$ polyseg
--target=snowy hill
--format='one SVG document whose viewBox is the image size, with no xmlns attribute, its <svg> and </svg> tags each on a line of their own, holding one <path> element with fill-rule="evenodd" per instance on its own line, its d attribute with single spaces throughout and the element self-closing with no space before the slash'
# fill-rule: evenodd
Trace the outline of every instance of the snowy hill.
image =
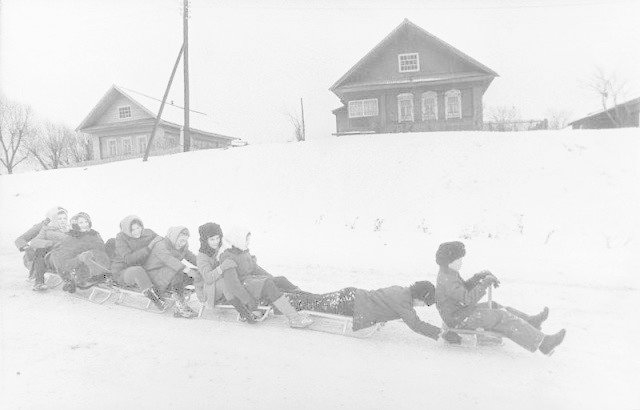
<svg viewBox="0 0 640 410">
<path fill-rule="evenodd" d="M 359 136 L 198 152 L 94 166 L 0 177 L 0 207 L 3 217 L 0 234 L 2 397 L 10 407 L 41 407 L 52 400 L 61 407 L 83 408 L 95 399 L 94 391 L 110 393 L 98 407 L 138 402 L 143 407 L 203 407 L 212 401 L 224 408 L 274 407 L 279 401 L 287 407 L 413 408 L 420 404 L 439 407 L 558 408 L 639 407 L 640 397 L 631 386 L 640 369 L 638 320 L 630 314 L 640 308 L 638 251 L 640 247 L 640 140 L 637 129 L 618 130 L 509 133 L 443 133 Z M 441 241 L 463 239 L 469 251 L 462 272 L 465 277 L 485 268 L 497 273 L 503 284 L 494 296 L 501 301 L 533 312 L 548 304 L 552 313 L 547 330 L 569 329 L 566 341 L 552 358 L 529 354 L 508 341 L 504 348 L 474 351 L 451 348 L 420 337 L 396 322 L 369 340 L 357 340 L 281 327 L 250 328 L 237 324 L 179 320 L 115 306 L 105 308 L 70 298 L 58 291 L 35 296 L 27 283 L 13 239 L 44 216 L 45 209 L 60 204 L 72 212 L 87 211 L 104 238 L 115 236 L 120 219 L 131 212 L 140 215 L 147 226 L 161 233 L 173 225 L 185 225 L 192 231 L 191 247 L 197 249 L 197 226 L 210 220 L 227 227 L 238 223 L 253 231 L 252 251 L 267 270 L 284 275 L 311 291 L 324 292 L 347 286 L 373 288 L 435 278 L 434 252 Z M 426 320 L 440 324 L 434 308 L 420 311 Z M 180 393 L 174 398 L 157 394 L 173 390 Z"/>
</svg>

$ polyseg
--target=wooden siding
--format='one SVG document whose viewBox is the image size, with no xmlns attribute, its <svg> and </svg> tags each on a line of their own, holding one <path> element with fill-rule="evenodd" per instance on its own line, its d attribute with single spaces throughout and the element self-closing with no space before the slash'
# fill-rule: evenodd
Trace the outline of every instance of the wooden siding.
<svg viewBox="0 0 640 410">
<path fill-rule="evenodd" d="M 400 80 L 427 76 L 431 74 L 478 72 L 478 68 L 445 50 L 433 40 L 426 38 L 416 31 L 405 29 L 379 52 L 355 72 L 341 86 L 347 86 L 351 84 L 375 81 Z M 419 60 L 420 70 L 413 72 L 399 72 L 398 63 L 398 54 L 419 53 Z"/>
<path fill-rule="evenodd" d="M 144 110 L 130 101 L 132 100 L 120 95 L 105 111 L 94 125 L 102 125 L 116 123 L 122 123 L 127 121 L 145 119 L 153 118 Z M 131 106 L 131 117 L 124 119 L 119 118 L 119 107 L 123 106 Z"/>
</svg>

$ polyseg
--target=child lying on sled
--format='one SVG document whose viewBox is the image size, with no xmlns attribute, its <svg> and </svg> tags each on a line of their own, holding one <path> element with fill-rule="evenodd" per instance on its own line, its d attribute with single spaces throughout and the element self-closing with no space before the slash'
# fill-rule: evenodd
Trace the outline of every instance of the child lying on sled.
<svg viewBox="0 0 640 410">
<path fill-rule="evenodd" d="M 402 319 L 409 328 L 418 333 L 437 341 L 441 334 L 441 329 L 423 321 L 418 317 L 415 307 L 420 306 L 432 306 L 435 302 L 435 287 L 430 281 L 419 281 L 408 287 L 394 286 L 373 290 L 367 290 L 350 287 L 334 292 L 319 295 L 306 293 L 286 294 L 296 310 L 306 310 L 338 315 L 353 317 L 352 331 L 356 331 L 370 327 L 376 324 L 398 319 Z M 447 333 L 442 337 L 453 343 L 460 343 L 460 337 L 454 333 Z"/>
<path fill-rule="evenodd" d="M 542 312 L 534 316 L 530 316 L 510 307 L 505 307 L 493 301 L 491 306 L 485 303 L 478 303 L 490 286 L 498 287 L 499 283 L 498 279 L 488 271 L 480 272 L 467 281 L 463 281 L 459 273 L 466 251 L 463 243 L 457 241 L 442 243 L 436 253 L 436 261 L 440 268 L 437 279 L 436 296 L 436 306 L 445 324 L 452 329 L 456 328 L 474 330 L 479 328 L 498 333 L 510 339 L 524 348 L 533 352 L 539 350 L 548 356 L 563 340 L 565 333 L 564 329 L 553 335 L 545 335 L 540 329 L 542 324 L 548 315 L 548 308 L 544 308 Z"/>
<path fill-rule="evenodd" d="M 314 322 L 305 315 L 299 314 L 291 305 L 284 295 L 283 290 L 290 292 L 301 292 L 296 286 L 283 277 L 274 277 L 257 265 L 255 256 L 251 255 L 248 248 L 251 234 L 247 231 L 240 228 L 235 228 L 224 238 L 231 247 L 223 252 L 218 259 L 222 237 L 222 231 L 218 225 L 210 222 L 199 227 L 201 247 L 197 258 L 199 270 L 206 285 L 204 298 L 213 299 L 207 301 L 210 305 L 220 300 L 233 305 L 243 318 L 250 323 L 254 321 L 253 312 L 262 301 L 271 304 L 288 318 L 290 327 L 303 328 L 308 326 Z"/>
</svg>

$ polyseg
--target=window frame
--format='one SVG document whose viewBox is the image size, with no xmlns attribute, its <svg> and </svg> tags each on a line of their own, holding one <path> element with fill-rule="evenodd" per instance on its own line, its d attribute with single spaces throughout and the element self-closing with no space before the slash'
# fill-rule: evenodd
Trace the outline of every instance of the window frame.
<svg viewBox="0 0 640 410">
<path fill-rule="evenodd" d="M 107 138 L 106 140 L 106 144 L 107 152 L 109 155 L 105 158 L 109 158 L 118 156 L 118 146 L 117 139 L 115 138 Z M 111 144 L 113 143 L 113 154 L 112 152 L 112 148 Z"/>
<path fill-rule="evenodd" d="M 461 119 L 462 117 L 461 91 L 458 89 L 449 89 L 445 94 L 445 115 L 446 119 L 457 119 L 455 118 Z M 448 99 L 452 97 L 457 97 L 457 113 L 452 113 L 450 109 L 450 105 Z"/>
<path fill-rule="evenodd" d="M 148 142 L 148 136 L 146 135 L 139 135 L 135 137 L 136 141 L 136 146 L 140 154 L 141 153 L 145 153 L 146 151 L 147 146 Z M 144 141 L 142 145 L 141 141 Z"/>
<path fill-rule="evenodd" d="M 118 109 L 118 119 L 125 119 L 132 118 L 132 116 L 131 105 L 128 105 L 124 106 L 119 106 Z M 123 113 L 128 113 L 128 115 L 123 116 Z"/>
<path fill-rule="evenodd" d="M 398 72 L 400 73 L 415 72 L 419 72 L 420 70 L 420 62 L 419 53 L 417 52 L 413 52 L 411 53 L 406 53 L 398 54 Z M 416 62 L 416 68 L 414 69 L 403 69 L 402 65 L 403 57 L 407 57 L 410 56 L 415 56 Z"/>
<path fill-rule="evenodd" d="M 421 108 L 422 120 L 423 122 L 428 121 L 438 121 L 438 95 L 436 91 L 426 91 L 421 94 Z M 433 102 L 433 117 L 425 115 L 427 114 L 425 110 L 426 106 L 426 101 L 431 99 Z"/>
<path fill-rule="evenodd" d="M 415 122 L 415 116 L 414 95 L 411 93 L 401 93 L 403 94 L 398 94 L 397 98 L 398 114 L 398 123 L 407 122 Z M 410 119 L 406 119 L 402 115 L 402 102 L 409 101 L 410 103 Z"/>
<path fill-rule="evenodd" d="M 122 148 L 121 151 L 121 155 L 130 155 L 134 153 L 133 150 L 133 144 L 132 137 L 130 136 L 124 136 L 126 137 L 121 137 L 121 144 Z M 128 153 L 126 148 L 125 147 L 125 141 L 128 142 L 128 148 L 129 146 Z"/>
<path fill-rule="evenodd" d="M 348 102 L 347 108 L 348 114 L 348 118 L 355 118 L 374 117 L 379 115 L 379 107 L 378 98 L 370 98 L 368 99 L 352 100 Z M 369 112 L 365 111 L 366 104 L 371 102 L 375 100 L 375 110 L 369 110 Z M 354 108 L 357 104 L 360 105 L 359 110 L 354 114 L 355 109 L 352 109 L 352 105 Z"/>
</svg>

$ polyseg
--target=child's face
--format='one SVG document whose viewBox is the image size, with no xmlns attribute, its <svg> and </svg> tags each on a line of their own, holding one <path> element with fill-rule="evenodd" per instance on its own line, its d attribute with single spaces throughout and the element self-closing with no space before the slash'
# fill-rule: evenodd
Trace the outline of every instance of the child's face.
<svg viewBox="0 0 640 410">
<path fill-rule="evenodd" d="M 184 247 L 188 243 L 189 235 L 185 234 L 186 233 L 182 233 L 177 237 L 175 245 L 177 249 L 180 249 Z"/>
<path fill-rule="evenodd" d="M 213 236 L 208 238 L 207 241 L 208 245 L 213 249 L 218 249 L 218 248 L 220 244 L 220 236 L 216 235 Z"/>
<path fill-rule="evenodd" d="M 79 217 L 77 220 L 77 224 L 80 230 L 80 231 L 85 232 L 89 231 L 90 227 L 89 221 L 82 217 Z"/>
<path fill-rule="evenodd" d="M 136 239 L 140 238 L 142 233 L 143 228 L 142 227 L 141 225 L 135 223 L 131 225 L 131 236 Z"/>
<path fill-rule="evenodd" d="M 454 261 L 449 264 L 449 268 L 456 271 L 460 271 L 461 268 L 463 263 L 463 259 L 462 257 Z"/>
<path fill-rule="evenodd" d="M 64 229 L 68 227 L 68 221 L 67 216 L 65 213 L 61 213 L 56 215 L 56 216 L 52 222 L 57 226 L 62 229 Z"/>
</svg>

